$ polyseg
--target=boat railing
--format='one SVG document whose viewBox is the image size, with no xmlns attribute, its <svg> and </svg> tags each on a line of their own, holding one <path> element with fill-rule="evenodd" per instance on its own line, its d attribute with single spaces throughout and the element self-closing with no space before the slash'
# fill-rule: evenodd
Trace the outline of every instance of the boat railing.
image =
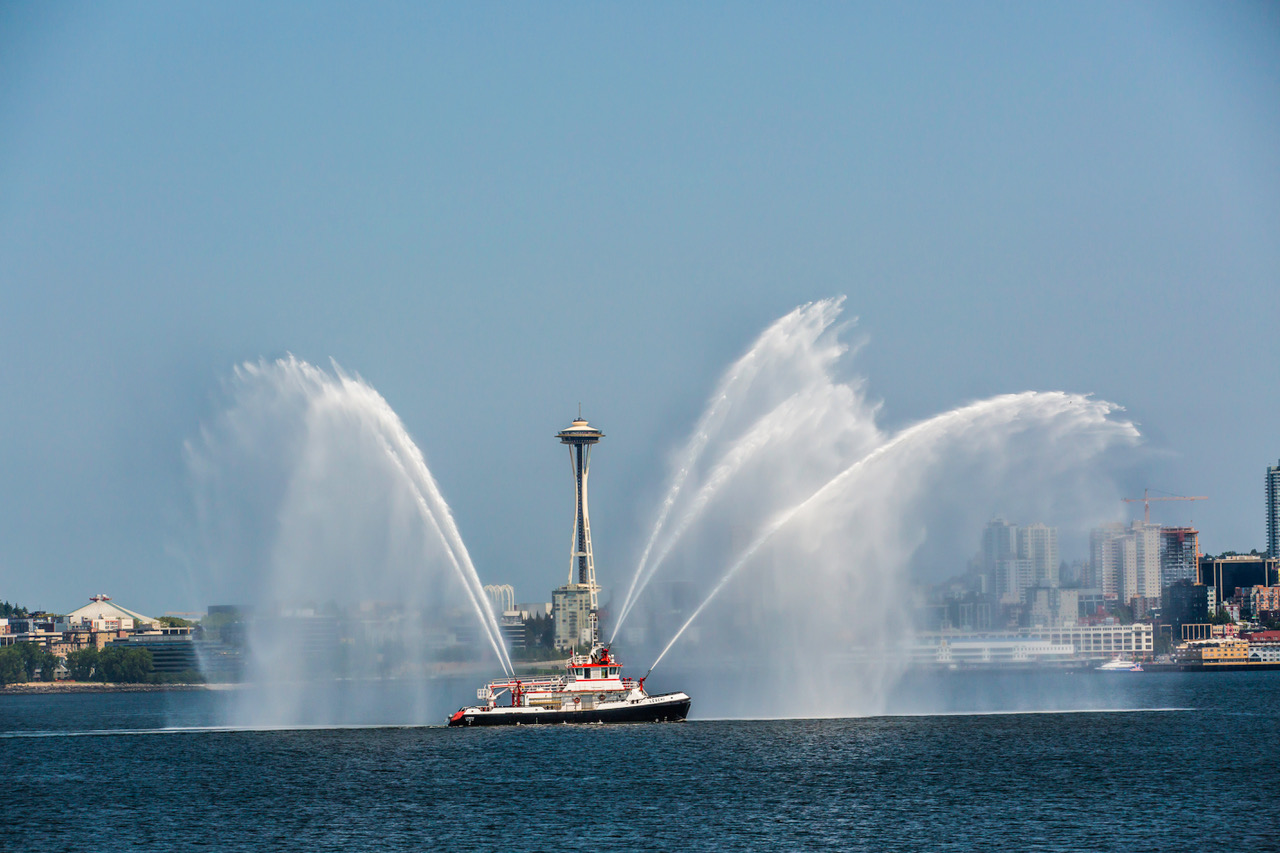
<svg viewBox="0 0 1280 853">
<path fill-rule="evenodd" d="M 520 678 L 509 678 L 504 680 L 490 682 L 489 686 L 490 690 L 498 691 L 518 687 L 523 691 L 560 688 L 567 684 L 566 678 L 561 676 L 546 677 L 526 679 Z"/>
</svg>

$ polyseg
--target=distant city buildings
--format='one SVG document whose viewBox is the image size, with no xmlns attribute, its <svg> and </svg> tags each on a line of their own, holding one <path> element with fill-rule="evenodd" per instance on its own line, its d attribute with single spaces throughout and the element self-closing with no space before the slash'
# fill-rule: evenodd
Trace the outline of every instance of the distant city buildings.
<svg viewBox="0 0 1280 853">
<path fill-rule="evenodd" d="M 107 647 L 144 648 L 152 653 L 154 671 L 158 673 L 179 673 L 200 668 L 192 636 L 192 627 L 175 627 L 127 608 L 113 601 L 109 595 L 91 596 L 89 603 L 64 615 L 34 613 L 25 617 L 0 619 L 0 647 L 24 643 L 33 644 L 64 660 L 72 653 L 88 649 L 102 651 Z M 57 678 L 66 677 L 64 667 Z"/>
<path fill-rule="evenodd" d="M 1053 587 L 1058 585 L 1059 557 L 1057 528 L 1038 523 L 1021 527 L 1002 518 L 996 518 L 987 524 L 982 538 L 982 571 L 990 580 L 990 588 L 1002 604 L 1024 603 L 1027 598 L 1027 591 L 1036 586 Z"/>
<path fill-rule="evenodd" d="M 1217 557 L 1204 557 L 1199 562 L 1198 582 L 1212 588 L 1215 605 L 1226 605 L 1234 598 L 1236 589 L 1248 589 L 1256 586 L 1265 587 L 1280 583 L 1280 562 L 1276 558 L 1253 554 L 1249 555 L 1229 555 Z"/>
<path fill-rule="evenodd" d="M 1198 549 L 1198 532 L 1185 527 L 1181 537 L 1163 537 L 1161 525 L 1135 521 L 1127 526 L 1117 523 L 1107 524 L 1092 530 L 1090 540 L 1091 562 L 1095 579 L 1105 595 L 1132 606 L 1136 599 L 1159 600 L 1162 590 L 1162 572 L 1166 565 L 1164 550 L 1167 542 L 1176 543 L 1176 554 L 1170 555 L 1167 562 L 1169 572 L 1186 572 L 1185 563 L 1187 548 Z"/>
</svg>

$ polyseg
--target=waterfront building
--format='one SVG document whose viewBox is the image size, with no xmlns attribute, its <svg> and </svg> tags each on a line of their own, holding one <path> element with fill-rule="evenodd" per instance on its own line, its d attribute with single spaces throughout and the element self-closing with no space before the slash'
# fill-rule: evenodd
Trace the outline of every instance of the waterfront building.
<svg viewBox="0 0 1280 853">
<path fill-rule="evenodd" d="M 1266 501 L 1266 535 L 1267 553 L 1274 558 L 1280 558 L 1280 463 L 1267 468 L 1265 487 Z"/>
<path fill-rule="evenodd" d="M 1130 655 L 1141 658 L 1150 657 L 1154 651 L 1154 636 L 1152 624 L 1136 622 L 1131 624 L 1075 625 L 1064 625 L 1030 629 L 1028 635 L 1038 636 L 1054 644 L 1070 644 L 1078 657 L 1089 659 L 1111 658 L 1117 655 Z"/>
<path fill-rule="evenodd" d="M 1069 645 L 1056 644 L 1036 638 L 999 635 L 982 637 L 945 637 L 922 638 L 908 649 L 908 658 L 912 663 L 954 666 L 987 666 L 1068 663 L 1073 659 L 1073 648 Z"/>
<path fill-rule="evenodd" d="M 1180 662 L 1214 664 L 1245 663 L 1249 657 L 1249 641 L 1237 638 L 1214 639 L 1190 641 L 1177 647 L 1174 652 L 1174 658 Z"/>
<path fill-rule="evenodd" d="M 1020 656 L 1018 662 L 1078 660 L 1108 660 L 1120 655 L 1137 659 L 1152 657 L 1154 652 L 1153 627 L 1147 623 L 1100 625 L 1065 625 L 1024 628 L 1009 632 L 925 632 L 917 634 L 909 655 L 913 660 L 925 661 L 936 657 L 944 640 L 954 648 L 960 648 L 966 659 L 985 656 L 987 662 L 1014 662 L 1013 657 Z M 952 651 L 952 662 L 957 662 L 957 652 Z"/>
<path fill-rule="evenodd" d="M 1280 663 L 1280 642 L 1274 641 L 1254 641 L 1250 640 L 1248 650 L 1248 660 L 1252 663 Z"/>
</svg>

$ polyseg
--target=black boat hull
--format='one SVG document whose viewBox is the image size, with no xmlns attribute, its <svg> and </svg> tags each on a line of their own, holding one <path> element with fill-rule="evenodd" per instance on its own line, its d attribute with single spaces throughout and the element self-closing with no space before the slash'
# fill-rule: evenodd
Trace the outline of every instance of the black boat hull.
<svg viewBox="0 0 1280 853">
<path fill-rule="evenodd" d="M 539 725 L 581 723 L 609 723 L 679 722 L 686 719 L 691 705 L 690 697 L 685 696 L 666 702 L 660 701 L 663 697 L 652 697 L 655 701 L 594 709 L 564 710 L 518 708 L 496 708 L 489 710 L 462 709 L 450 718 L 448 725 L 454 727 L 515 725 Z"/>
</svg>

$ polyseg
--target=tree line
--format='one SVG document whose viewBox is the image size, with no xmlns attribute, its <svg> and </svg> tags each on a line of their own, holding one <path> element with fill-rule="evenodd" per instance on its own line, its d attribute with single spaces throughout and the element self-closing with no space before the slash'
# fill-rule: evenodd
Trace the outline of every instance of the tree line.
<svg viewBox="0 0 1280 853">
<path fill-rule="evenodd" d="M 0 686 L 11 683 L 23 683 L 38 679 L 42 681 L 53 681 L 59 658 L 39 645 L 32 643 L 17 643 L 0 649 Z"/>
<path fill-rule="evenodd" d="M 119 647 L 108 644 L 102 651 L 92 646 L 67 654 L 65 662 L 70 680 L 82 682 L 138 683 L 191 683 L 203 681 L 202 675 L 192 670 L 181 673 L 159 673 L 155 671 L 152 653 L 147 649 Z M 46 682 L 53 681 L 59 661 L 57 656 L 35 643 L 18 643 L 0 649 L 0 686 L 12 683 L 24 683 L 37 680 Z"/>
</svg>

